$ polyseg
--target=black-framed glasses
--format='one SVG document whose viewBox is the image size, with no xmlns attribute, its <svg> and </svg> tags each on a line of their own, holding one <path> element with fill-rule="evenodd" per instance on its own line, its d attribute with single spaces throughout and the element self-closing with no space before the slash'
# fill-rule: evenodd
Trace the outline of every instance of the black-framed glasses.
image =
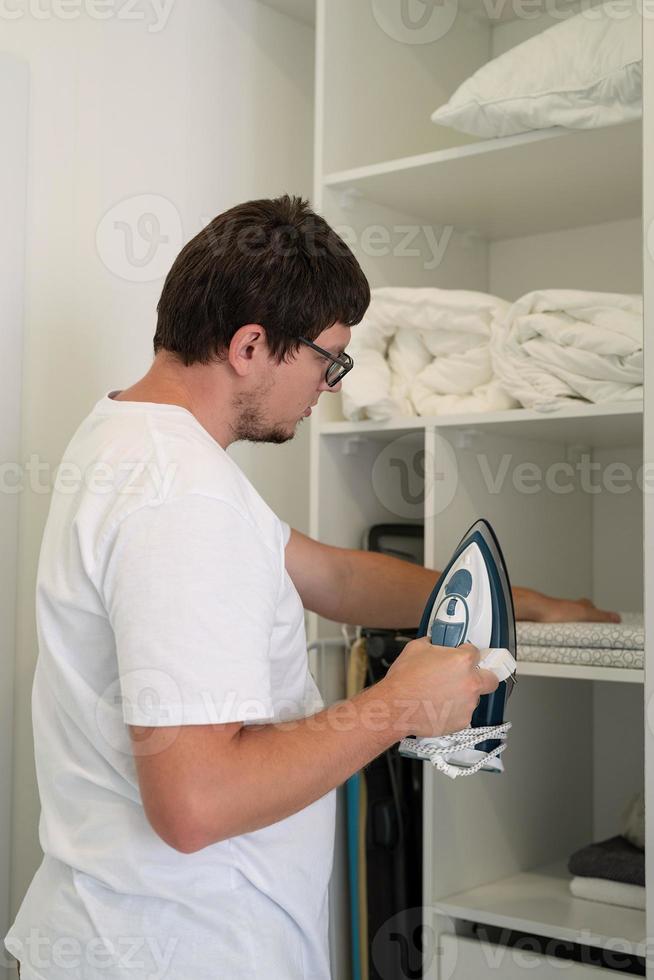
<svg viewBox="0 0 654 980">
<path fill-rule="evenodd" d="M 312 342 L 300 336 L 299 341 L 313 349 L 331 362 L 327 369 L 325 376 L 325 380 L 329 387 L 333 387 L 351 370 L 354 365 L 353 359 L 345 352 L 335 355 Z"/>
</svg>

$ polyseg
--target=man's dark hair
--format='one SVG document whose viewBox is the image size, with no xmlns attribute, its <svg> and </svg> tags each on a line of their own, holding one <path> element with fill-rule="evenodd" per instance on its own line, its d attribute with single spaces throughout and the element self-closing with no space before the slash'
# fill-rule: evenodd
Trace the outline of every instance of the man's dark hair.
<svg viewBox="0 0 654 980">
<path fill-rule="evenodd" d="M 259 323 L 265 328 L 270 352 L 280 362 L 299 348 L 300 336 L 312 340 L 337 321 L 351 327 L 362 319 L 370 302 L 370 286 L 358 262 L 346 243 L 302 198 L 285 195 L 275 199 L 263 199 L 243 203 L 217 216 L 182 249 L 168 273 L 157 308 L 158 317 L 154 343 L 155 353 L 162 349 L 175 353 L 186 365 L 209 362 L 224 355 L 235 332 L 246 323 Z"/>
</svg>

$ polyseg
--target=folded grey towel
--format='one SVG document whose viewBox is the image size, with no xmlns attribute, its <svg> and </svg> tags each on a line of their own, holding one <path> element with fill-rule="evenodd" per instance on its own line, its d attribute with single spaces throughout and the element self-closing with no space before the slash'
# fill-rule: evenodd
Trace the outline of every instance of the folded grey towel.
<svg viewBox="0 0 654 980">
<path fill-rule="evenodd" d="M 575 876 L 599 878 L 641 886 L 645 886 L 645 852 L 635 847 L 621 835 L 600 842 L 594 843 L 579 850 L 570 857 L 568 864 L 569 871 Z"/>
</svg>

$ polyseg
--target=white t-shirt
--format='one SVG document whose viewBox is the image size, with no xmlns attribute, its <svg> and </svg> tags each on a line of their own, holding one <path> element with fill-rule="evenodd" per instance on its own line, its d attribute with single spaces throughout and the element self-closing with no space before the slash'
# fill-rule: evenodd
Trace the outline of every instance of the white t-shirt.
<svg viewBox="0 0 654 980">
<path fill-rule="evenodd" d="M 107 394 L 75 433 L 59 470 L 41 550 L 37 584 L 38 657 L 32 697 L 36 765 L 42 809 L 39 832 L 44 857 L 4 943 L 21 962 L 21 980 L 105 980 L 116 977 L 157 980 L 326 980 L 330 976 L 328 946 L 328 886 L 332 866 L 335 820 L 335 790 L 287 819 L 189 854 L 180 853 L 159 839 L 144 814 L 127 723 L 142 726 L 288 720 L 313 714 L 325 706 L 308 669 L 303 607 L 283 561 L 290 530 L 269 508 L 233 460 L 185 408 L 169 405 L 116 401 Z"/>
</svg>

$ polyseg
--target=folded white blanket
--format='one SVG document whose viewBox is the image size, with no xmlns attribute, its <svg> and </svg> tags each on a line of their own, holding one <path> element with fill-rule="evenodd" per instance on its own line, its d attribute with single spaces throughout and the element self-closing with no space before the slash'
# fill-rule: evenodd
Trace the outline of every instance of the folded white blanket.
<svg viewBox="0 0 654 980">
<path fill-rule="evenodd" d="M 544 411 L 556 410 L 575 398 L 597 403 L 621 400 L 637 400 L 643 397 L 643 312 L 642 297 L 634 295 L 554 289 L 531 292 L 522 297 L 500 316 L 505 329 L 491 332 L 491 352 L 493 368 L 505 391 L 526 407 Z"/>
<path fill-rule="evenodd" d="M 503 329 L 501 319 L 510 306 L 505 300 L 480 292 L 431 288 L 384 287 L 373 290 L 371 303 L 363 321 L 353 328 L 348 351 L 355 360 L 356 368 L 343 381 L 342 402 L 344 417 L 353 420 L 366 418 L 381 420 L 395 416 L 436 415 L 457 412 L 492 411 L 515 407 L 517 403 L 494 377 L 489 346 L 492 334 Z"/>
<path fill-rule="evenodd" d="M 573 896 L 583 899 L 635 909 L 645 909 L 646 887 L 598 878 L 575 876 L 570 880 L 570 889 Z"/>
</svg>

